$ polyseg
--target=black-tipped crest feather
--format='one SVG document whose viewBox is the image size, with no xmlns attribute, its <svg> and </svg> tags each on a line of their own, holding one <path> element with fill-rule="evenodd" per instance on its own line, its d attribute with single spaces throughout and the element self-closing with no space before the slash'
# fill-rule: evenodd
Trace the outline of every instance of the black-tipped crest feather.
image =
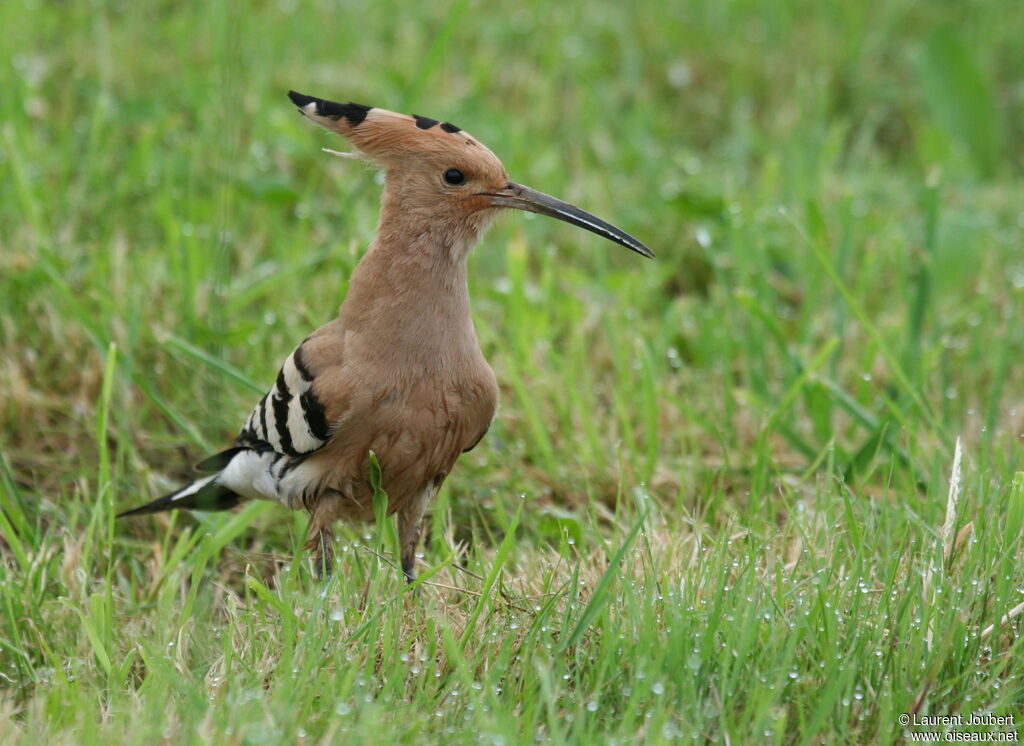
<svg viewBox="0 0 1024 746">
<path fill-rule="evenodd" d="M 373 107 L 352 102 L 340 103 L 321 99 L 294 91 L 289 91 L 288 96 L 301 112 L 305 113 L 305 107 L 315 103 L 315 114 L 337 121 L 344 117 L 354 128 L 365 120 L 367 114 Z"/>
</svg>

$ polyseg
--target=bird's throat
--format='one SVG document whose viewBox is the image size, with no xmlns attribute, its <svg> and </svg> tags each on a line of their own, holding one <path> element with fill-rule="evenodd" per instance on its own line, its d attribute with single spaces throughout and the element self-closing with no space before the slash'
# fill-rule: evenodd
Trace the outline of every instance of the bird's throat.
<svg viewBox="0 0 1024 746">
<path fill-rule="evenodd" d="M 418 356 L 436 357 L 441 349 L 446 354 L 470 354 L 477 350 L 477 341 L 471 318 L 465 257 L 452 257 L 451 248 L 431 231 L 426 231 L 413 238 L 400 240 L 383 222 L 378 235 L 353 272 L 346 298 L 339 311 L 346 328 L 362 336 L 379 340 L 382 346 L 401 351 L 407 360 Z"/>
</svg>

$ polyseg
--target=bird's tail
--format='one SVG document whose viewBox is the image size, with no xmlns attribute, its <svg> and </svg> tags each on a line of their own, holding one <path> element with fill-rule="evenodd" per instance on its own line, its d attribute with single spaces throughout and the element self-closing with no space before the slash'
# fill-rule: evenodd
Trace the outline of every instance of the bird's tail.
<svg viewBox="0 0 1024 746">
<path fill-rule="evenodd" d="M 218 473 L 196 480 L 177 490 L 136 508 L 117 514 L 117 518 L 128 516 L 181 508 L 210 511 L 226 510 L 234 507 L 240 503 L 243 498 L 226 486 L 217 482 Z"/>
</svg>

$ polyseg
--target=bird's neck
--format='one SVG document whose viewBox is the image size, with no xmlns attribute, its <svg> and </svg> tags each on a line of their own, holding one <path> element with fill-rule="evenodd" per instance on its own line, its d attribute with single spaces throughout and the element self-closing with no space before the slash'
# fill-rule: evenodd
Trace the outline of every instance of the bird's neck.
<svg viewBox="0 0 1024 746">
<path fill-rule="evenodd" d="M 415 356 L 418 349 L 424 356 L 436 355 L 439 345 L 454 353 L 471 354 L 479 350 L 471 317 L 467 281 L 466 257 L 481 232 L 471 227 L 457 226 L 404 210 L 394 200 L 384 201 L 376 238 L 351 275 L 347 296 L 339 311 L 346 329 L 379 340 L 381 345 Z"/>
</svg>

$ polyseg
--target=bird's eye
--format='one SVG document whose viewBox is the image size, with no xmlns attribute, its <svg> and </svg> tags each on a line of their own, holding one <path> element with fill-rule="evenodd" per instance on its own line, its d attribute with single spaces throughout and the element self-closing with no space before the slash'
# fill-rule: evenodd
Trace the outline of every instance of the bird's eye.
<svg viewBox="0 0 1024 746">
<path fill-rule="evenodd" d="M 443 177 L 445 182 L 450 185 L 456 186 L 464 184 L 466 182 L 466 178 L 462 171 L 454 168 L 450 168 L 444 173 Z"/>
</svg>

